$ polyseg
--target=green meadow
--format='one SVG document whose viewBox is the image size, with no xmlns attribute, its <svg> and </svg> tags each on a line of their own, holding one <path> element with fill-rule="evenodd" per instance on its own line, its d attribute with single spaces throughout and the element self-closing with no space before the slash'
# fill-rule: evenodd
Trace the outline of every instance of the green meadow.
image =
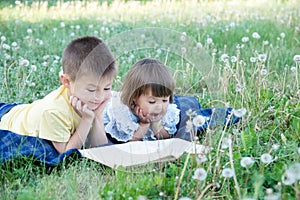
<svg viewBox="0 0 300 200">
<path fill-rule="evenodd" d="M 263 199 L 268 200 L 291 199 L 300 199 L 300 56 L 300 3 L 296 0 L 228 0 L 178 0 L 128 1 L 124 0 L 96 1 L 91 0 L 71 1 L 64 0 L 42 1 L 26 0 L 14 1 L 9 0 L 0 2 L 0 101 L 28 103 L 41 98 L 60 85 L 61 58 L 63 50 L 70 41 L 78 37 L 89 35 L 101 38 L 106 42 L 116 57 L 119 71 L 113 85 L 114 90 L 119 90 L 129 68 L 138 60 L 147 57 L 157 58 L 169 67 L 176 81 L 176 94 L 197 96 L 203 108 L 214 107 L 232 107 L 237 109 L 244 118 L 235 126 L 210 128 L 196 137 L 194 142 L 208 146 L 212 149 L 204 154 L 185 154 L 175 161 L 128 168 L 112 169 L 88 159 L 76 159 L 51 168 L 38 164 L 31 158 L 14 160 L 0 165 L 0 199 L 136 199 L 140 200 L 151 199 Z"/>
</svg>

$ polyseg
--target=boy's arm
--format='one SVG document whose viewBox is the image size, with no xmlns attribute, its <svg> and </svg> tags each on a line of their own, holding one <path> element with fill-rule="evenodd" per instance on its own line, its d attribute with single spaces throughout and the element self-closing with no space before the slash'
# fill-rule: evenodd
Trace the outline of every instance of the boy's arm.
<svg viewBox="0 0 300 200">
<path fill-rule="evenodd" d="M 82 118 L 76 130 L 71 136 L 68 142 L 56 142 L 52 141 L 52 143 L 55 148 L 59 153 L 63 153 L 68 150 L 74 148 L 80 149 L 83 145 L 85 142 L 90 130 L 93 120 L 93 118 Z"/>
</svg>

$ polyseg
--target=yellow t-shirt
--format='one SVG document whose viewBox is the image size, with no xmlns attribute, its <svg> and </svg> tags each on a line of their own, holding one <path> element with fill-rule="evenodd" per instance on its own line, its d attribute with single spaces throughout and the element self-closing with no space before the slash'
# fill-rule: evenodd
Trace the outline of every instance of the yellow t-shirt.
<svg viewBox="0 0 300 200">
<path fill-rule="evenodd" d="M 79 116 L 72 107 L 68 100 L 67 90 L 65 86 L 60 86 L 59 88 L 53 91 L 46 96 L 42 99 L 35 101 L 30 104 L 24 104 L 18 105 L 14 107 L 7 113 L 3 116 L 0 122 L 0 129 L 9 130 L 18 134 L 38 137 L 52 141 L 61 142 L 67 142 L 72 134 L 74 133 L 80 121 L 80 117 Z"/>
</svg>

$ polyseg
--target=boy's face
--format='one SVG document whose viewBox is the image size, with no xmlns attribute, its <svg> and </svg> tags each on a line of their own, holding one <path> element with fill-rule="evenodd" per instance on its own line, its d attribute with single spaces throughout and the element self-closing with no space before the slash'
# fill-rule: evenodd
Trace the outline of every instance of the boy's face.
<svg viewBox="0 0 300 200">
<path fill-rule="evenodd" d="M 92 110 L 94 110 L 98 108 L 104 101 L 109 99 L 111 96 L 111 94 L 112 80 L 108 79 L 98 79 L 100 78 L 93 75 L 84 75 L 74 80 L 76 81 L 70 81 L 69 87 L 69 96 L 76 96 L 83 104 L 87 104 L 88 108 Z"/>
<path fill-rule="evenodd" d="M 149 114 L 149 117 L 151 121 L 157 121 L 159 120 L 166 114 L 169 103 L 169 100 L 170 96 L 162 97 L 157 97 L 153 96 L 150 90 L 146 94 L 142 94 L 141 96 L 134 100 L 137 107 L 138 106 L 143 111 L 143 115 L 145 115 Z"/>
</svg>

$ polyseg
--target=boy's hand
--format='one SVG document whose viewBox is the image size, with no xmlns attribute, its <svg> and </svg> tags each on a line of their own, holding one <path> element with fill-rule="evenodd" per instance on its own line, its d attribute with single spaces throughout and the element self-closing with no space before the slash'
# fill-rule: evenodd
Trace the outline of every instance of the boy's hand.
<svg viewBox="0 0 300 200">
<path fill-rule="evenodd" d="M 82 118 L 93 119 L 94 119 L 95 115 L 93 111 L 88 108 L 87 104 L 85 104 L 78 98 L 74 96 L 71 96 L 70 98 L 70 102 L 72 106 L 75 110 Z"/>
<path fill-rule="evenodd" d="M 99 118 L 100 116 L 100 118 L 104 116 L 104 110 L 106 106 L 110 99 L 109 97 L 108 99 L 104 100 L 99 107 L 94 110 L 95 117 Z"/>
</svg>

